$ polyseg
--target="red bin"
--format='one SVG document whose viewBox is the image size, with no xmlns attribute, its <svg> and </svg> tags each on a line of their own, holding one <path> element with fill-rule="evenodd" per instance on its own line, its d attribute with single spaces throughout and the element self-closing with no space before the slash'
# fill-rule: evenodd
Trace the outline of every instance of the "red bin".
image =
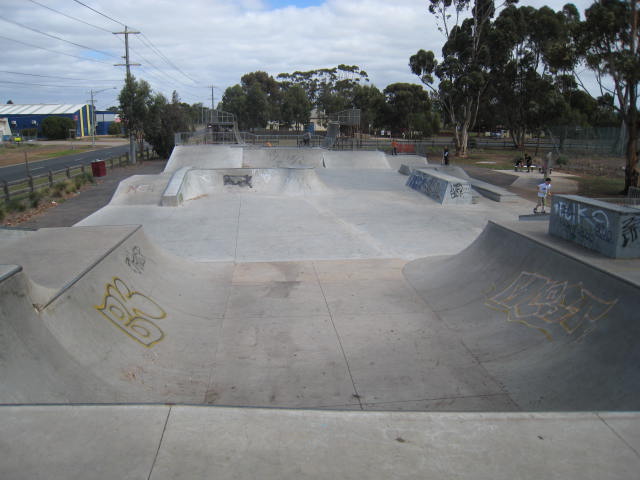
<svg viewBox="0 0 640 480">
<path fill-rule="evenodd" d="M 92 175 L 95 177 L 101 177 L 106 176 L 107 172 L 106 171 L 106 166 L 105 161 L 101 160 L 91 161 Z"/>
</svg>

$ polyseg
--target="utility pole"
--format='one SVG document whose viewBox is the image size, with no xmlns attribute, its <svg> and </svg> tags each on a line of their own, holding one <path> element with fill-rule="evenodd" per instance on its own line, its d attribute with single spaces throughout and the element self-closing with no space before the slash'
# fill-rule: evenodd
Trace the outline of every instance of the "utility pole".
<svg viewBox="0 0 640 480">
<path fill-rule="evenodd" d="M 91 124 L 92 136 L 92 147 L 95 147 L 96 127 L 96 117 L 94 99 L 94 93 L 96 94 L 110 89 L 114 89 L 117 87 L 113 87 L 109 88 L 103 89 L 96 91 L 90 89 L 91 101 L 92 113 L 91 120 L 92 126 Z"/>
<path fill-rule="evenodd" d="M 210 86 L 211 90 L 211 106 L 210 123 L 213 123 L 213 112 L 215 108 L 214 103 L 214 89 L 217 88 L 213 85 Z"/>
<path fill-rule="evenodd" d="M 125 30 L 122 32 L 112 32 L 116 35 L 125 35 L 125 57 L 124 55 L 125 63 L 123 64 L 115 64 L 115 66 L 126 66 L 126 86 L 131 86 L 131 79 L 130 66 L 138 66 L 141 64 L 132 64 L 129 60 L 129 47 L 128 38 L 129 34 L 138 34 L 141 32 L 133 31 L 129 31 L 127 26 L 125 24 Z M 128 125 L 129 129 L 129 138 L 130 142 L 129 151 L 129 161 L 132 165 L 136 163 L 136 158 L 135 139 L 130 125 Z"/>
</svg>

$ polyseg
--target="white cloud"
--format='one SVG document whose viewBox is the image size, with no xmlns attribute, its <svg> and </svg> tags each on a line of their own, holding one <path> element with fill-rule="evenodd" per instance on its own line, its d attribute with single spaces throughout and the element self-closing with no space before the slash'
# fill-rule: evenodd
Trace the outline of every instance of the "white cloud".
<svg viewBox="0 0 640 480">
<path fill-rule="evenodd" d="M 396 82 L 420 83 L 408 68 L 408 58 L 421 48 L 439 51 L 442 39 L 424 0 L 328 0 L 321 5 L 304 8 L 289 7 L 272 9 L 268 1 L 183 0 L 179 2 L 164 0 L 85 0 L 84 3 L 145 35 L 130 35 L 131 62 L 143 64 L 132 68 L 134 74 L 149 81 L 154 89 L 169 96 L 175 88 L 186 103 L 210 102 L 210 85 L 216 85 L 215 95 L 219 99 L 224 89 L 239 82 L 243 74 L 258 70 L 273 74 L 334 66 L 341 64 L 357 65 L 368 73 L 372 83 L 381 88 Z M 115 67 L 124 53 L 123 36 L 110 33 L 124 30 L 122 26 L 76 3 L 65 0 L 37 0 L 37 2 L 107 30 L 103 31 L 60 15 L 27 0 L 1 0 L 0 16 L 85 46 L 110 53 L 112 58 L 104 58 L 69 44 L 0 20 L 0 36 L 80 57 L 99 59 L 102 63 L 56 54 L 0 37 L 3 60 L 0 70 L 80 79 L 74 81 L 0 73 L 0 103 L 11 99 L 16 103 L 79 103 L 87 101 L 90 88 L 96 90 L 112 86 L 120 88 L 124 74 L 123 67 Z M 114 93 L 106 92 L 97 95 L 98 107 L 103 108 L 116 103 Z M 185 74 L 174 68 L 149 47 L 149 41 Z M 79 85 L 73 88 L 35 86 L 25 84 L 62 85 Z M 560 8 L 562 4 L 558 2 L 551 8 Z"/>
</svg>

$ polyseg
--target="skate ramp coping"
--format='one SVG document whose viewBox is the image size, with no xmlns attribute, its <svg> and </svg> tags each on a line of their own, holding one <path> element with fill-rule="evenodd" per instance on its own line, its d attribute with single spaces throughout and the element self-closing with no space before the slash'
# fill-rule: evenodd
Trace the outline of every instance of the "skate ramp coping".
<svg viewBox="0 0 640 480">
<path fill-rule="evenodd" d="M 423 194 L 444 205 L 462 205 L 471 204 L 473 200 L 471 192 L 471 187 L 468 181 L 446 174 L 429 169 L 414 169 L 406 183 L 407 186 Z"/>
<path fill-rule="evenodd" d="M 640 324 L 637 320 L 640 309 L 640 284 L 599 268 L 528 234 L 515 223 L 512 228 L 490 222 L 473 244 L 457 255 L 441 258 L 424 258 L 408 263 L 404 268 L 405 277 L 423 299 L 459 337 L 473 355 L 522 410 L 640 410 L 640 352 L 637 347 L 640 337 Z"/>
</svg>

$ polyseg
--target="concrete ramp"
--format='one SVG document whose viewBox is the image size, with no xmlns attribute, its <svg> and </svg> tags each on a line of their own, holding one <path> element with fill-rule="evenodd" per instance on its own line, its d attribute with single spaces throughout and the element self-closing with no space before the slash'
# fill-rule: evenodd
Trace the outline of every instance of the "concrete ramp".
<svg viewBox="0 0 640 480">
<path fill-rule="evenodd" d="M 245 148 L 243 151 L 242 168 L 288 168 L 311 167 L 322 168 L 322 160 L 325 150 L 317 148 L 298 148 L 293 147 L 289 148 Z"/>
<path fill-rule="evenodd" d="M 326 150 L 323 155 L 323 166 L 332 169 L 391 169 L 392 167 L 389 163 L 385 154 L 379 151 L 340 151 Z"/>
<path fill-rule="evenodd" d="M 546 244 L 508 228 L 490 222 L 478 239 L 459 255 L 437 259 L 420 259 L 405 265 L 404 272 L 407 279 L 447 326 L 458 335 L 466 347 L 522 410 L 638 410 L 640 406 L 640 350 L 638 346 L 640 339 L 640 289 L 638 285 L 600 270 L 551 248 Z"/>
<path fill-rule="evenodd" d="M 161 174 L 159 175 L 134 175 L 120 182 L 110 201 L 110 205 L 160 205 L 162 194 L 165 189 L 170 178 L 169 174 Z"/>
<path fill-rule="evenodd" d="M 81 257 L 79 271 L 56 264 L 49 279 L 38 280 L 50 291 L 47 299 L 40 294 L 36 310 L 29 271 L 36 280 L 41 269 L 34 258 L 22 257 L 23 269 L 11 268 L 0 281 L 0 347 L 3 353 L 0 362 L 0 373 L 3 387 L 0 391 L 0 403 L 100 402 L 157 401 L 162 397 L 170 401 L 205 402 L 214 351 L 210 349 L 210 340 L 215 339 L 226 304 L 233 264 L 195 264 L 173 256 L 153 246 L 138 227 L 103 227 L 98 229 L 111 243 L 97 258 Z M 55 236 L 57 229 L 37 231 L 41 237 L 49 236 L 50 244 L 56 245 Z M 82 228 L 74 229 L 79 236 L 75 241 L 82 241 Z"/>
<path fill-rule="evenodd" d="M 164 170 L 165 173 L 171 173 L 183 167 L 204 168 L 238 168 L 242 166 L 243 148 L 238 146 L 216 145 L 204 144 L 206 145 L 181 145 L 175 146 Z"/>
<path fill-rule="evenodd" d="M 328 187 L 317 177 L 315 169 L 311 168 L 243 168 L 239 169 L 188 170 L 184 181 L 182 191 L 184 200 L 189 200 L 204 195 L 224 193 L 275 194 L 291 196 L 323 193 L 328 191 Z"/>
</svg>

